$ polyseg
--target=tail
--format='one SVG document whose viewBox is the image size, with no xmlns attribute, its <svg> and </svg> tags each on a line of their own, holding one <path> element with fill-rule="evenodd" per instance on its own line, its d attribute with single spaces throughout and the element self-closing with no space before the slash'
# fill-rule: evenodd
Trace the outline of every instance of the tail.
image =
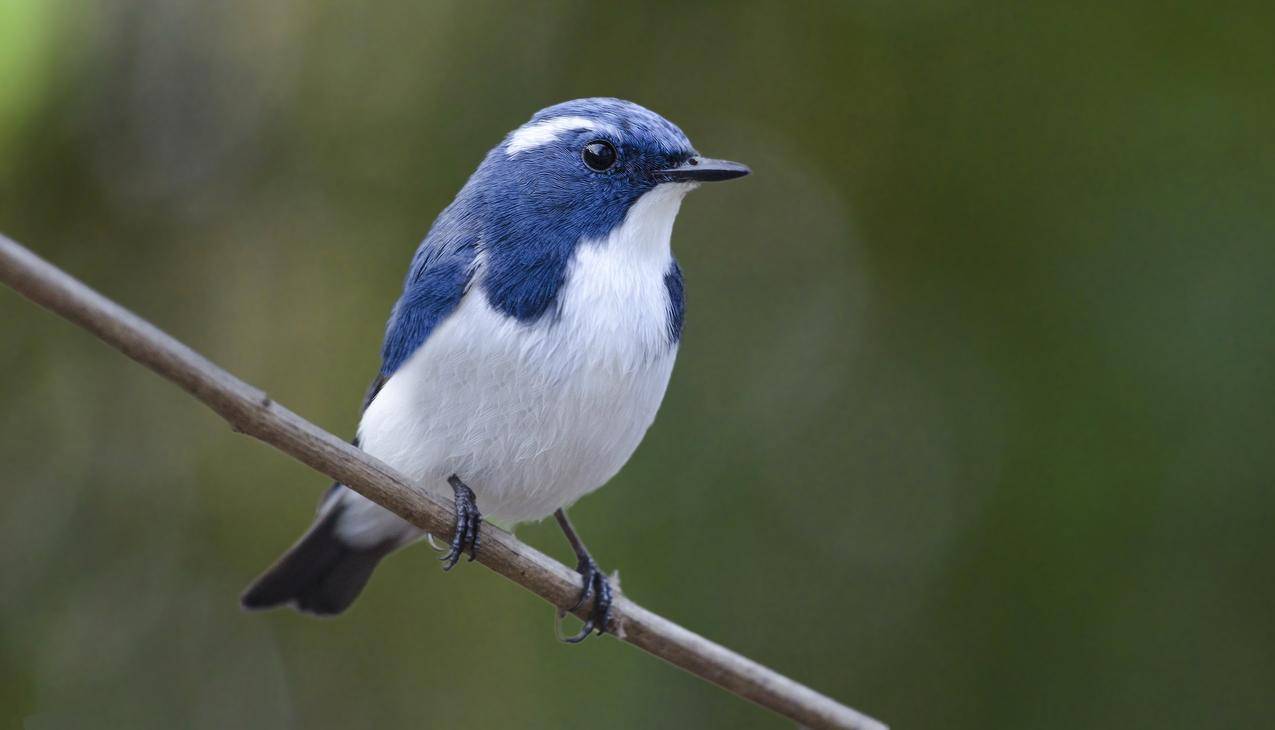
<svg viewBox="0 0 1275 730">
<path fill-rule="evenodd" d="M 241 605 L 248 610 L 266 609 L 290 603 L 298 610 L 320 616 L 337 614 L 347 609 L 363 589 L 379 561 L 395 548 L 395 542 L 391 541 L 369 548 L 358 548 L 345 543 L 336 532 L 337 521 L 344 509 L 339 503 L 328 509 L 303 537 L 247 588 L 241 597 Z"/>
</svg>

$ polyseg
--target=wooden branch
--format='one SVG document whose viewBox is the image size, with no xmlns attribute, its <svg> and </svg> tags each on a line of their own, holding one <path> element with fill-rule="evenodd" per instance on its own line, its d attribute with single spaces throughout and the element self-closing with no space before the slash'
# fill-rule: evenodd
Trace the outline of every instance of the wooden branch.
<svg viewBox="0 0 1275 730">
<path fill-rule="evenodd" d="M 222 416 L 235 430 L 251 435 L 354 490 L 432 534 L 450 534 L 454 519 L 452 507 L 414 488 L 404 476 L 341 439 L 303 419 L 170 336 L 4 236 L 0 234 L 0 279 L 30 300 L 76 324 L 182 388 Z M 883 724 L 641 607 L 624 596 L 616 596 L 609 630 L 613 635 L 726 690 L 812 728 L 885 729 Z M 488 523 L 477 561 L 563 610 L 575 602 L 579 589 L 579 574 Z M 588 605 L 576 612 L 583 618 Z"/>
</svg>

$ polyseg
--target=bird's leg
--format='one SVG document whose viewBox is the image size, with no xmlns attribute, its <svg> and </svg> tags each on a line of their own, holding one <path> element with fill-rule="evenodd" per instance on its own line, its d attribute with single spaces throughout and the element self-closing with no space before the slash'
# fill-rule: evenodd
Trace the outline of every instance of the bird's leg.
<svg viewBox="0 0 1275 730">
<path fill-rule="evenodd" d="M 573 612 L 585 603 L 591 594 L 595 597 L 586 622 L 580 632 L 572 637 L 564 639 L 567 643 L 578 643 L 588 636 L 595 628 L 599 635 L 607 630 L 613 597 L 609 579 L 600 569 L 575 531 L 564 510 L 560 509 L 555 512 L 555 516 L 578 558 L 577 571 L 582 575 L 582 589 L 578 600 L 569 610 Z"/>
<path fill-rule="evenodd" d="M 448 478 L 448 482 L 453 488 L 455 495 L 455 503 L 456 521 L 449 552 L 440 559 L 444 564 L 443 569 L 447 571 L 454 567 L 464 552 L 468 551 L 470 561 L 474 560 L 477 551 L 480 546 L 480 529 L 482 516 L 477 507 L 475 493 L 454 474 Z"/>
</svg>

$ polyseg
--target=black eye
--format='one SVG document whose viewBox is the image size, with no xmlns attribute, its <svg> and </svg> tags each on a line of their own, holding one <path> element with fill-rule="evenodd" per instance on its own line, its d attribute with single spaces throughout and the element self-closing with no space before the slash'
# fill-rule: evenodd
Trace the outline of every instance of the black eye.
<svg viewBox="0 0 1275 730">
<path fill-rule="evenodd" d="M 581 153 L 583 161 L 590 169 L 600 172 L 610 169 L 616 162 L 617 154 L 613 145 L 603 140 L 595 140 L 585 145 Z"/>
</svg>

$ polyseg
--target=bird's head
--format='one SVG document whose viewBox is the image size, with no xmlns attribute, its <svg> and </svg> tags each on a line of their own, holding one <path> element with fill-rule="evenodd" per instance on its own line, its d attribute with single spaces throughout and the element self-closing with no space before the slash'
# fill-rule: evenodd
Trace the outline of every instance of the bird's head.
<svg viewBox="0 0 1275 730">
<path fill-rule="evenodd" d="M 485 210 L 501 216 L 500 225 L 531 224 L 543 231 L 564 227 L 585 238 L 601 238 L 622 221 L 631 206 L 646 193 L 664 184 L 680 195 L 700 182 L 726 180 L 750 173 L 742 164 L 700 157 L 682 130 L 662 116 L 631 102 L 610 98 L 585 98 L 561 103 L 541 110 L 490 152 L 471 181 L 470 191 Z"/>
<path fill-rule="evenodd" d="M 631 102 L 608 98 L 589 98 L 566 102 L 541 110 L 527 123 L 510 133 L 501 147 L 508 167 L 513 174 L 541 179 L 554 186 L 574 188 L 579 192 L 601 198 L 622 198 L 643 193 L 662 183 L 689 183 L 729 179 L 748 174 L 748 168 L 736 163 L 700 157 L 682 130 L 662 116 Z"/>
<path fill-rule="evenodd" d="M 485 264 L 483 283 L 493 301 L 503 310 L 525 320 L 542 315 L 561 283 L 574 250 L 587 241 L 602 242 L 619 229 L 632 234 L 623 237 L 662 248 L 667 259 L 669 232 L 683 195 L 701 182 L 725 180 L 749 174 L 749 169 L 741 164 L 701 157 L 681 129 L 661 116 L 632 102 L 609 98 L 586 98 L 561 103 L 541 110 L 492 149 L 444 216 L 448 224 L 458 223 L 478 231 Z"/>
</svg>

